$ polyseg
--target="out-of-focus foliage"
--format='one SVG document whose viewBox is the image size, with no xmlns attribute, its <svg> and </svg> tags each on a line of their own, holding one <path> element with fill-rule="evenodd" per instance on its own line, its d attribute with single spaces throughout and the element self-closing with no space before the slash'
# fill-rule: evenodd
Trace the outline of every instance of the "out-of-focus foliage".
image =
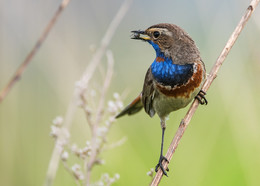
<svg viewBox="0 0 260 186">
<path fill-rule="evenodd" d="M 0 185 L 43 185 L 54 142 L 49 135 L 52 120 L 58 115 L 65 115 L 76 82 L 79 78 L 100 41 L 115 13 L 121 4 L 120 0 L 104 1 L 92 1 L 72 1 L 60 18 L 39 52 L 35 57 L 20 80 L 15 86 L 0 106 Z M 230 53 L 208 93 L 207 98 L 210 103 L 206 106 L 200 106 L 192 120 L 169 166 L 169 177 L 162 179 L 161 185 L 212 185 L 260 185 L 259 175 L 260 169 L 260 82 L 260 7 L 258 7 Z M 144 29 L 153 24 L 164 22 L 174 23 L 182 27 L 192 36 L 199 48 L 208 72 L 209 71 L 248 5 L 249 1 L 235 0 L 215 1 L 158 1 L 152 0 L 148 2 L 135 1 L 117 31 L 109 47 L 115 56 L 115 72 L 107 99 L 111 99 L 114 92 L 129 92 L 123 103 L 128 104 L 141 90 L 145 73 L 155 56 L 153 49 L 143 42 L 135 41 L 130 39 L 130 30 Z M 161 134 L 159 120 L 157 116 L 151 119 L 142 111 L 134 116 L 121 118 L 111 129 L 109 137 L 110 142 L 116 141 L 127 135 L 128 140 L 121 146 L 102 154 L 106 164 L 94 168 L 92 180 L 99 180 L 101 173 L 108 172 L 111 176 L 118 172 L 121 178 L 113 185 L 147 185 L 151 179 L 145 174 L 158 162 Z M 36 40 L 59 5 L 59 1 L 3 0 L 0 3 L 0 89 L 4 86 L 30 50 Z M 82 145 L 90 137 L 83 111 L 79 110 L 75 116 L 73 127 L 71 131 L 71 139 Z M 165 139 L 165 151 L 172 138 L 182 117 L 186 113 L 187 108 L 171 114 L 170 118 L 167 122 L 167 127 Z M 74 181 L 61 164 L 55 180 L 55 185 L 75 185 Z M 93 86 L 101 82 L 101 78 L 97 76 L 92 82 Z M 105 68 L 106 59 L 99 69 Z"/>
</svg>

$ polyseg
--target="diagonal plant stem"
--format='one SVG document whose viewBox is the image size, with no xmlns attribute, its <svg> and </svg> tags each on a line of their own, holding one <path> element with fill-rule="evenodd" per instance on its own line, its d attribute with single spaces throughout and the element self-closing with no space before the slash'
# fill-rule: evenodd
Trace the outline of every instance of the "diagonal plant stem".
<svg viewBox="0 0 260 186">
<path fill-rule="evenodd" d="M 73 118 L 78 105 L 78 102 L 86 90 L 88 89 L 89 83 L 97 67 L 105 53 L 110 42 L 114 35 L 117 28 L 126 14 L 133 0 L 125 0 L 122 4 L 117 13 L 110 24 L 104 36 L 101 41 L 101 43 L 99 47 L 94 54 L 88 66 L 77 83 L 79 86 L 75 87 L 72 99 L 68 106 L 63 125 L 64 133 L 61 133 L 57 138 L 55 144 L 49 164 L 46 177 L 45 184 L 46 186 L 53 185 L 54 178 L 55 178 L 59 163 L 61 153 L 62 153 L 64 145 L 69 138 L 66 134 L 71 128 Z"/>
<path fill-rule="evenodd" d="M 18 68 L 11 79 L 9 81 L 5 87 L 1 90 L 0 95 L 0 103 L 1 103 L 10 91 L 15 84 L 21 77 L 27 67 L 31 61 L 32 59 L 39 50 L 41 46 L 46 39 L 51 29 L 52 29 L 58 18 L 61 14 L 62 12 L 67 6 L 69 4 L 70 0 L 63 0 L 59 7 L 52 18 L 49 22 L 39 39 L 37 41 L 32 49 Z"/>
<path fill-rule="evenodd" d="M 231 49 L 245 25 L 251 16 L 253 12 L 258 4 L 260 0 L 252 0 L 245 13 L 238 24 L 225 46 L 220 55 L 217 59 L 213 67 L 202 88 L 202 90 L 206 92 L 209 88 L 216 77 L 219 70 L 224 61 Z M 197 109 L 199 104 L 197 99 L 195 99 L 192 104 L 184 118 L 181 122 L 177 131 L 169 147 L 165 157 L 170 161 L 188 125 L 191 120 L 192 117 Z M 155 186 L 159 184 L 163 174 L 161 169 L 159 169 L 155 176 L 150 185 Z M 163 162 L 163 166 L 165 169 L 167 168 L 169 163 L 165 161 Z"/>
</svg>

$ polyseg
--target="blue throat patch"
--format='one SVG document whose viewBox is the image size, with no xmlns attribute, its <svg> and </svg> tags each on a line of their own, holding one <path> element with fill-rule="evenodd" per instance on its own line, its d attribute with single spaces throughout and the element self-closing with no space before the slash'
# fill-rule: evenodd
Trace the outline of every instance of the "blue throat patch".
<svg viewBox="0 0 260 186">
<path fill-rule="evenodd" d="M 188 64 L 182 65 L 174 64 L 172 63 L 172 59 L 168 57 L 165 57 L 164 53 L 162 53 L 158 45 L 151 41 L 147 41 L 153 46 L 156 52 L 156 58 L 152 64 L 151 67 L 151 71 L 156 81 L 163 85 L 168 86 L 174 87 L 175 86 L 179 86 L 184 84 L 188 82 L 188 80 L 192 77 L 193 73 L 193 64 Z"/>
</svg>

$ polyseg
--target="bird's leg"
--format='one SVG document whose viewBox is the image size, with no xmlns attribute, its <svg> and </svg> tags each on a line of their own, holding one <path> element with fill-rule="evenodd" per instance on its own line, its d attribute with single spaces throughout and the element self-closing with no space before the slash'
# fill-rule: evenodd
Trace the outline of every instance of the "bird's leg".
<svg viewBox="0 0 260 186">
<path fill-rule="evenodd" d="M 195 96 L 195 99 L 197 99 L 201 105 L 205 105 L 203 104 L 207 105 L 208 103 L 208 102 L 205 96 L 206 94 L 207 93 L 202 90 L 198 91 L 200 92 Z"/>
<path fill-rule="evenodd" d="M 165 119 L 163 119 L 162 121 L 161 119 L 162 134 L 161 148 L 159 161 L 155 168 L 155 170 L 157 173 L 159 166 L 163 172 L 164 175 L 167 176 L 168 176 L 166 172 L 167 169 L 168 172 L 168 167 L 166 170 L 164 168 L 162 164 L 163 160 L 167 161 L 168 162 L 169 162 L 165 156 L 163 156 L 163 151 L 164 137 L 164 133 L 166 128 L 165 123 Z"/>
</svg>

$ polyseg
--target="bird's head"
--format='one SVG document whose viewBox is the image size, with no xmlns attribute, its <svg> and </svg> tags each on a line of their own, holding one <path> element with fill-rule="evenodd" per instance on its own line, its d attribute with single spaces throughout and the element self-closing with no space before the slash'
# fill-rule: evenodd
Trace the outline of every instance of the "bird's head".
<svg viewBox="0 0 260 186">
<path fill-rule="evenodd" d="M 199 52 L 194 42 L 188 34 L 181 28 L 176 25 L 172 24 L 164 23 L 160 23 L 162 24 L 157 24 L 150 27 L 143 31 L 143 30 L 132 31 L 133 34 L 131 38 L 134 39 L 146 41 L 152 45 L 155 50 L 157 54 L 162 54 L 166 57 L 171 57 L 172 59 L 185 58 L 193 56 L 194 53 L 197 57 L 199 56 Z M 184 56 L 182 55 L 187 55 L 186 54 L 190 56 Z"/>
<path fill-rule="evenodd" d="M 155 25 L 150 27 L 144 31 L 139 30 L 137 31 L 132 31 L 133 34 L 132 39 L 137 39 L 149 42 L 154 48 L 156 51 L 157 52 L 162 52 L 166 51 L 170 49 L 174 42 L 174 33 L 173 33 L 171 28 L 170 25 L 164 24 L 158 24 L 160 25 Z"/>
</svg>

